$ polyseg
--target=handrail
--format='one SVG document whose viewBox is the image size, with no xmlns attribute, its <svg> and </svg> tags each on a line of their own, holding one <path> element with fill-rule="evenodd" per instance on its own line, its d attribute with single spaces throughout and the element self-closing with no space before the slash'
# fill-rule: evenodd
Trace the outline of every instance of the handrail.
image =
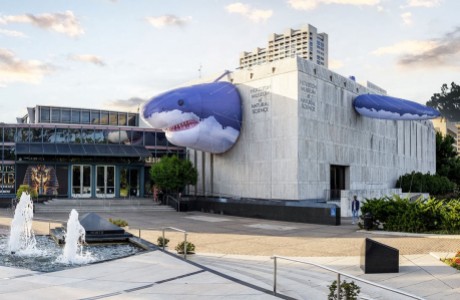
<svg viewBox="0 0 460 300">
<path fill-rule="evenodd" d="M 176 207 L 176 211 L 179 212 L 180 212 L 180 200 L 179 200 L 175 198 L 170 195 L 166 195 L 166 205 L 169 205 L 169 200 L 172 200 L 174 203 Z"/>
<path fill-rule="evenodd" d="M 162 228 L 163 248 L 164 251 L 165 249 L 165 230 L 168 229 L 184 233 L 184 259 L 187 259 L 187 234 L 189 234 L 185 231 L 174 227 L 164 227 L 166 228 Z"/>
<path fill-rule="evenodd" d="M 270 258 L 274 260 L 274 273 L 273 292 L 276 296 L 277 292 L 276 290 L 277 286 L 277 259 L 281 259 L 289 261 L 315 266 L 319 268 L 333 272 L 337 274 L 337 299 L 341 299 L 340 296 L 340 275 L 350 278 L 354 280 L 362 282 L 373 286 L 387 290 L 391 292 L 399 294 L 415 299 L 424 300 L 424 298 L 396 289 L 392 288 L 382 285 L 348 274 L 333 269 L 325 266 L 310 262 L 302 261 L 286 257 L 274 255 Z"/>
<path fill-rule="evenodd" d="M 165 227 L 161 228 L 162 231 L 163 244 L 162 246 L 164 252 L 165 248 L 165 231 L 168 229 L 175 231 L 184 233 L 184 259 L 187 259 L 187 237 L 188 233 L 184 230 L 173 227 Z M 157 228 L 138 228 L 138 238 L 141 239 L 141 231 L 144 230 L 160 230 Z"/>
</svg>

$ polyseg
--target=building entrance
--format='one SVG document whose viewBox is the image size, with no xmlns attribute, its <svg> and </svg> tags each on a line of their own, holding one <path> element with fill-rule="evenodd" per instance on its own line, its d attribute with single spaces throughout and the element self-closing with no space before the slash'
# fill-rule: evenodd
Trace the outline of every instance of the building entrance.
<svg viewBox="0 0 460 300">
<path fill-rule="evenodd" d="M 139 168 L 121 168 L 120 173 L 120 196 L 123 197 L 134 197 L 139 196 Z"/>
<path fill-rule="evenodd" d="M 110 198 L 115 197 L 115 166 L 107 165 L 97 165 L 96 168 L 96 197 L 101 198 Z"/>
<path fill-rule="evenodd" d="M 91 198 L 91 165 L 72 165 L 72 197 L 79 198 Z"/>
<path fill-rule="evenodd" d="M 347 173 L 349 168 L 347 166 L 331 165 L 330 168 L 330 200 L 340 200 L 341 195 L 341 191 L 347 189 Z"/>
</svg>

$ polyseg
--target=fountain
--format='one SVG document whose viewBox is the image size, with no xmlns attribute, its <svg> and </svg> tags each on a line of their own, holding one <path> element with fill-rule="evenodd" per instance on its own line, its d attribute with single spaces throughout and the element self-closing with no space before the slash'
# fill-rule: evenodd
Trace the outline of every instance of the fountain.
<svg viewBox="0 0 460 300">
<path fill-rule="evenodd" d="M 66 264 L 82 264 L 92 262 L 94 259 L 89 252 L 83 254 L 83 244 L 85 241 L 85 230 L 78 220 L 78 212 L 74 209 L 72 209 L 67 223 L 67 230 L 65 234 L 65 244 L 62 255 L 58 257 L 57 261 Z"/>
<path fill-rule="evenodd" d="M 26 193 L 22 193 L 20 200 L 16 208 L 14 216 L 11 224 L 10 233 L 10 237 L 8 243 L 8 248 L 9 252 L 13 254 L 18 253 L 26 255 L 29 254 L 36 254 L 37 251 L 36 246 L 36 241 L 35 236 L 32 230 L 33 210 L 33 203 L 30 198 L 30 195 Z"/>
<path fill-rule="evenodd" d="M 47 272 L 60 270 L 97 261 L 104 261 L 129 256 L 143 250 L 128 241 L 128 234 L 114 234 L 114 231 L 108 231 L 109 241 L 123 236 L 125 243 L 107 243 L 91 246 L 91 254 L 89 251 L 83 252 L 83 245 L 85 242 L 85 235 L 88 236 L 88 232 L 91 233 L 86 227 L 87 220 L 98 220 L 99 216 L 91 213 L 88 217 L 83 216 L 84 225 L 80 224 L 79 216 L 77 211 L 73 209 L 70 213 L 66 229 L 59 228 L 62 240 L 66 242 L 62 249 L 56 242 L 56 238 L 53 234 L 55 241 L 49 236 L 36 236 L 32 230 L 33 212 L 33 204 L 28 193 L 23 193 L 15 210 L 10 230 L 10 236 L 0 236 L 0 265 L 4 266 L 24 268 L 36 271 Z M 93 234 L 97 233 L 97 228 L 93 224 Z"/>
</svg>

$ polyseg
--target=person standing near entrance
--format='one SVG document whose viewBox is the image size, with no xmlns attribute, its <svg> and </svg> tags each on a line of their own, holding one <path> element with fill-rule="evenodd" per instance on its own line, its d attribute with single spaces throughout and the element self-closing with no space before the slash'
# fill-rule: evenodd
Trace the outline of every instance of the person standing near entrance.
<svg viewBox="0 0 460 300">
<path fill-rule="evenodd" d="M 356 195 L 354 195 L 353 198 L 352 205 L 351 203 L 352 217 L 352 224 L 356 224 L 355 223 L 358 218 L 360 206 L 360 204 L 359 200 L 358 200 Z"/>
</svg>

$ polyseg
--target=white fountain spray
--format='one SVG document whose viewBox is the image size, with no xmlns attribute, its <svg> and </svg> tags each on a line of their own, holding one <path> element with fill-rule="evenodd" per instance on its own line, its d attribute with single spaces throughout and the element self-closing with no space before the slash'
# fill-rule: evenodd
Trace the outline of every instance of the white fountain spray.
<svg viewBox="0 0 460 300">
<path fill-rule="evenodd" d="M 67 224 L 67 230 L 65 234 L 65 244 L 62 255 L 57 258 L 58 262 L 66 264 L 81 264 L 88 263 L 94 260 L 90 253 L 83 253 L 83 244 L 85 241 L 85 230 L 78 220 L 78 212 L 74 209 L 71 210 Z"/>
<path fill-rule="evenodd" d="M 8 249 L 11 254 L 36 254 L 37 250 L 35 237 L 32 229 L 33 211 L 33 202 L 32 202 L 29 194 L 24 192 L 21 196 L 19 203 L 16 207 L 13 219 L 11 224 L 10 231 L 10 235 L 8 243 Z"/>
</svg>

